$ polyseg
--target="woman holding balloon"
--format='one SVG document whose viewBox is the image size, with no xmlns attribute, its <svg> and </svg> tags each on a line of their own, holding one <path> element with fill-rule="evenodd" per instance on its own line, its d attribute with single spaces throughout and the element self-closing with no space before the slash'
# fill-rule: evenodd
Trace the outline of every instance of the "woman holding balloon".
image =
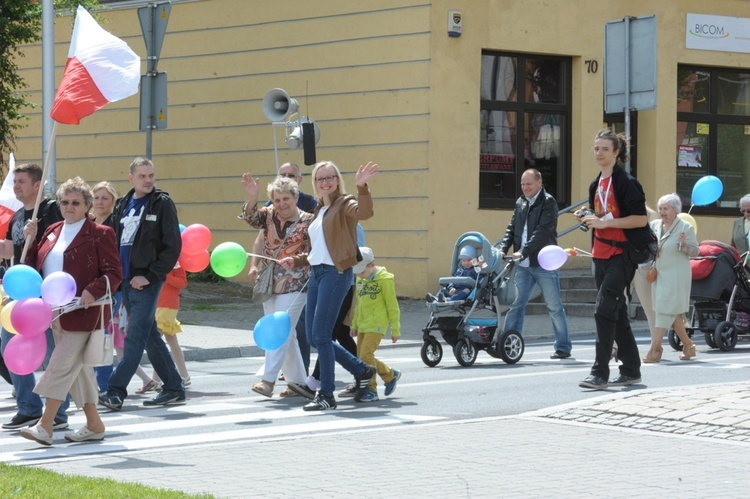
<svg viewBox="0 0 750 499">
<path fill-rule="evenodd" d="M 654 330 L 649 351 L 642 362 L 647 363 L 660 362 L 662 355 L 662 339 L 667 328 L 672 327 L 683 344 L 683 352 L 679 360 L 688 360 L 696 355 L 695 346 L 687 335 L 682 314 L 688 312 L 692 279 L 689 257 L 699 255 L 699 248 L 693 225 L 677 217 L 683 207 L 679 195 L 673 193 L 660 197 L 657 206 L 660 218 L 649 223 L 659 241 L 659 250 L 653 266 L 656 270 L 656 278 L 652 283 L 652 303 L 655 314 Z"/>
<path fill-rule="evenodd" d="M 372 200 L 367 183 L 378 171 L 378 165 L 371 162 L 359 167 L 356 173 L 357 197 L 346 194 L 345 186 L 338 167 L 330 161 L 316 163 L 312 172 L 314 192 L 318 200 L 315 217 L 309 228 L 311 247 L 310 253 L 282 259 L 280 263 L 285 269 L 311 265 L 311 275 L 308 288 L 306 314 L 306 323 L 309 343 L 318 350 L 321 387 L 312 402 L 302 408 L 307 411 L 316 411 L 337 408 L 333 393 L 335 386 L 335 365 L 337 361 L 355 377 L 355 401 L 360 401 L 376 371 L 374 367 L 367 365 L 340 345 L 332 341 L 333 329 L 343 302 L 353 280 L 352 267 L 361 260 L 357 244 L 357 222 L 373 217 Z"/>
<path fill-rule="evenodd" d="M 272 204 L 258 208 L 259 182 L 249 173 L 245 173 L 242 178 L 242 184 L 249 198 L 243 207 L 243 218 L 252 226 L 262 230 L 264 237 L 263 254 L 273 268 L 273 294 L 263 304 L 265 315 L 281 311 L 287 312 L 291 320 L 290 329 L 283 344 L 278 348 L 266 350 L 265 363 L 258 374 L 261 378 L 261 382 L 254 384 L 252 390 L 267 397 L 271 397 L 280 371 L 283 370 L 285 379 L 288 383 L 304 383 L 306 374 L 296 335 L 295 328 L 301 312 L 306 302 L 304 289 L 309 278 L 309 267 L 287 269 L 275 263 L 276 260 L 300 253 L 308 253 L 311 247 L 307 229 L 314 215 L 298 209 L 299 187 L 293 179 L 278 177 L 267 186 L 267 192 Z M 296 394 L 288 388 L 281 392 L 280 396 L 291 396 Z"/>
<path fill-rule="evenodd" d="M 68 393 L 79 408 L 83 408 L 87 425 L 72 433 L 64 435 L 66 439 L 75 442 L 103 440 L 105 428 L 96 408 L 99 393 L 92 368 L 84 365 L 83 357 L 90 334 L 95 329 L 108 326 L 109 306 L 103 314 L 100 306 L 88 307 L 107 293 L 108 288 L 115 289 L 120 285 L 122 274 L 114 232 L 111 228 L 92 222 L 87 215 L 93 204 L 93 197 L 90 187 L 79 177 L 63 182 L 56 195 L 65 221 L 51 225 L 37 244 L 32 246 L 26 260 L 46 277 L 55 272 L 65 272 L 73 277 L 80 295 L 79 302 L 82 307 L 64 314 L 51 322 L 56 344 L 45 373 L 33 391 L 46 398 L 44 413 L 36 426 L 21 430 L 21 436 L 44 445 L 52 445 L 53 424 L 55 413 Z M 35 226 L 26 229 L 36 231 Z"/>
</svg>

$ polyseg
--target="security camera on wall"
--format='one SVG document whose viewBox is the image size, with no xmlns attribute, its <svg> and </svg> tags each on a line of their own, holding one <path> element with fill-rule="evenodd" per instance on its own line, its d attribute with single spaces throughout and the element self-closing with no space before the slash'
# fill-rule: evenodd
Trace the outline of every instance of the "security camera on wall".
<svg viewBox="0 0 750 499">
<path fill-rule="evenodd" d="M 290 97 L 288 93 L 279 87 L 267 91 L 262 101 L 262 110 L 266 118 L 272 121 L 272 126 L 285 126 L 285 138 L 287 145 L 290 149 L 296 149 L 303 148 L 304 154 L 304 164 L 309 165 L 316 163 L 315 145 L 320 139 L 320 129 L 313 119 L 303 116 L 299 117 L 299 105 L 297 100 Z M 276 156 L 276 162 L 278 170 L 278 152 L 275 131 L 274 134 L 274 149 Z M 296 119 L 291 119 L 296 115 Z"/>
</svg>

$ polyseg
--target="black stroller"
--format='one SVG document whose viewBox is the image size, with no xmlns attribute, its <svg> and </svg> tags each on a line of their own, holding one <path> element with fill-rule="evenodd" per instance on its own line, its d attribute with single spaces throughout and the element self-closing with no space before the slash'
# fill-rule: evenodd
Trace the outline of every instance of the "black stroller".
<svg viewBox="0 0 750 499">
<path fill-rule="evenodd" d="M 745 338 L 750 337 L 750 284 L 747 271 L 742 257 L 735 248 L 718 241 L 709 240 L 700 242 L 700 255 L 691 259 L 692 276 L 690 322 L 687 328 L 688 336 L 692 338 L 695 328 L 704 333 L 705 342 L 709 347 L 727 351 L 732 350 L 740 337 Z M 676 350 L 682 350 L 682 343 L 671 329 L 668 336 L 670 345 Z"/>
<path fill-rule="evenodd" d="M 471 278 L 441 277 L 438 282 L 442 287 L 462 279 L 467 280 L 466 284 L 474 288 L 465 300 L 427 303 L 431 316 L 423 331 L 423 344 L 420 357 L 427 366 L 434 367 L 442 360 L 443 350 L 439 340 L 432 335 L 432 331 L 439 331 L 443 339 L 450 345 L 459 364 L 465 367 L 473 365 L 480 350 L 485 350 L 493 357 L 502 359 L 507 364 L 516 364 L 523 355 L 525 346 L 521 334 L 516 331 L 501 331 L 501 313 L 507 311 L 515 298 L 516 290 L 513 278 L 516 262 L 508 258 L 502 259 L 499 252 L 480 232 L 468 232 L 459 237 L 454 247 L 451 274 L 455 273 L 461 249 L 467 245 L 474 247 L 482 262 L 476 280 Z"/>
</svg>

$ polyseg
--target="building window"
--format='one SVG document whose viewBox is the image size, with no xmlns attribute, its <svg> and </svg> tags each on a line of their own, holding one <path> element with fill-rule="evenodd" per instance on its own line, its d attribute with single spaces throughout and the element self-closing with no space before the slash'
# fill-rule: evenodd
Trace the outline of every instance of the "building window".
<svg viewBox="0 0 750 499">
<path fill-rule="evenodd" d="M 690 205 L 693 186 L 704 175 L 713 175 L 721 178 L 724 188 L 722 196 L 715 204 L 701 208 L 695 207 L 692 211 L 704 214 L 736 215 L 737 202 L 745 194 L 750 183 L 750 71 L 744 70 L 680 66 L 678 70 L 677 89 L 677 146 L 676 151 L 677 191 L 686 207 Z"/>
<path fill-rule="evenodd" d="M 545 189 L 556 198 L 560 206 L 570 204 L 570 161 L 569 146 L 571 105 L 570 86 L 570 60 L 566 58 L 484 51 L 482 55 L 480 99 L 480 109 L 479 208 L 512 208 L 516 199 L 521 195 L 520 179 L 524 170 L 535 167 L 542 173 Z"/>
</svg>

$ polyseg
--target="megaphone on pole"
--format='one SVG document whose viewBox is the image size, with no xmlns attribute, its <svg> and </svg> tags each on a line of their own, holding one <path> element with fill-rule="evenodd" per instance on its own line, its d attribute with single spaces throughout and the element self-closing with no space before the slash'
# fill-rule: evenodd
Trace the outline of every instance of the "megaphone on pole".
<svg viewBox="0 0 750 499">
<path fill-rule="evenodd" d="M 262 101 L 262 109 L 266 118 L 274 122 L 279 122 L 284 120 L 291 115 L 297 112 L 299 108 L 297 100 L 290 97 L 287 92 L 280 88 L 275 88 L 268 91 L 265 95 Z"/>
</svg>

